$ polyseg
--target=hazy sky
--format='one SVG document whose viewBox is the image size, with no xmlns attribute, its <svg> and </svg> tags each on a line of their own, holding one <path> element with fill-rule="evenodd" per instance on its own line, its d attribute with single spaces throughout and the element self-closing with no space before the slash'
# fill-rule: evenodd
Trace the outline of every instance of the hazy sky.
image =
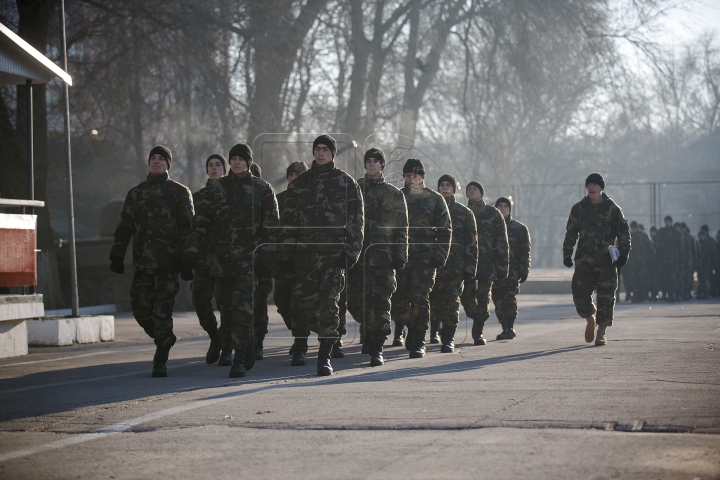
<svg viewBox="0 0 720 480">
<path fill-rule="evenodd" d="M 718 35 L 720 35 L 720 0 L 701 0 L 688 6 L 687 11 L 679 10 L 675 10 L 666 18 L 662 22 L 667 31 L 660 36 L 659 40 L 668 45 L 687 43 L 697 37 L 697 35 L 705 31 L 714 29 L 718 31 Z"/>
</svg>

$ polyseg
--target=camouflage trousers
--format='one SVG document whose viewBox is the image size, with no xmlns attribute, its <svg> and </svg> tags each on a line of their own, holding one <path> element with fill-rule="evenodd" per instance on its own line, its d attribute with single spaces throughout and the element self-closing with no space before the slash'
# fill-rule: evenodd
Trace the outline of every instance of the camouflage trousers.
<svg viewBox="0 0 720 480">
<path fill-rule="evenodd" d="M 211 276 L 208 268 L 200 268 L 195 270 L 191 285 L 192 299 L 192 305 L 198 317 L 200 325 L 206 332 L 210 333 L 218 329 L 217 320 L 213 310 L 212 301 L 214 294 L 216 279 Z M 221 323 L 227 324 L 230 320 L 221 316 Z M 222 308 L 217 307 L 222 313 Z"/>
<path fill-rule="evenodd" d="M 130 292 L 133 315 L 138 323 L 150 337 L 154 339 L 154 343 L 159 346 L 170 344 L 174 344 L 176 338 L 173 333 L 173 320 L 172 316 L 176 296 L 179 290 L 179 285 L 177 273 L 172 273 L 166 269 L 159 269 L 155 270 L 135 270 Z"/>
<path fill-rule="evenodd" d="M 273 286 L 271 273 L 264 267 L 258 264 L 255 269 L 255 275 L 257 278 L 256 287 L 254 293 L 254 302 L 253 315 L 254 331 L 255 335 L 263 336 L 267 334 L 269 321 L 267 300 Z"/>
<path fill-rule="evenodd" d="M 348 272 L 347 302 L 348 310 L 355 320 L 359 323 L 365 338 L 380 339 L 385 340 L 391 333 L 390 313 L 391 309 L 391 297 L 398 287 L 394 269 L 387 267 L 376 267 L 361 265 L 357 265 Z"/>
<path fill-rule="evenodd" d="M 461 276 L 445 276 L 438 273 L 435 285 L 430 293 L 431 317 L 431 322 L 435 323 L 437 322 L 450 327 L 456 327 L 459 323 L 460 298 L 464 289 L 464 283 Z"/>
<path fill-rule="evenodd" d="M 292 330 L 292 310 L 293 290 L 295 282 L 295 275 L 291 272 L 278 272 L 274 279 L 274 301 L 278 312 L 289 330 Z"/>
<path fill-rule="evenodd" d="M 493 282 L 491 279 L 480 279 L 465 282 L 465 290 L 461 298 L 461 303 L 468 317 L 480 323 L 484 324 L 490 316 L 489 309 L 490 297 L 490 293 Z"/>
<path fill-rule="evenodd" d="M 416 262 L 410 261 L 406 263 L 405 268 L 397 272 L 397 289 L 394 296 L 391 308 L 391 314 L 397 325 L 405 325 L 420 332 L 426 332 L 428 328 L 430 319 L 430 302 L 429 297 L 435 283 L 436 269 L 431 267 L 425 262 Z"/>
<path fill-rule="evenodd" d="M 495 309 L 495 313 L 499 322 L 503 327 L 503 331 L 508 326 L 512 327 L 518 315 L 517 298 L 519 291 L 519 282 L 505 282 L 494 284 L 491 291 L 491 296 Z"/>
<path fill-rule="evenodd" d="M 294 310 L 292 316 L 292 329 L 294 337 L 307 337 L 311 330 L 317 332 L 319 338 L 327 340 L 333 343 L 339 338 L 339 308 L 338 304 L 342 290 L 345 288 L 345 268 L 332 267 L 325 269 L 297 269 L 293 291 Z"/>
<path fill-rule="evenodd" d="M 230 338 L 231 349 L 246 348 L 250 332 L 253 330 L 253 293 L 256 281 L 252 273 L 252 268 L 248 267 L 239 275 L 235 277 L 215 277 L 215 297 L 221 312 L 221 319 L 224 315 L 231 320 L 227 326 L 221 322 L 220 334 L 223 339 Z"/>
<path fill-rule="evenodd" d="M 618 287 L 618 277 L 617 270 L 614 265 L 602 267 L 591 267 L 577 263 L 572 280 L 572 293 L 576 310 L 580 317 L 585 318 L 595 314 L 597 325 L 612 326 L 615 302 L 615 294 Z M 592 293 L 597 291 L 597 309 L 593 302 Z"/>
</svg>

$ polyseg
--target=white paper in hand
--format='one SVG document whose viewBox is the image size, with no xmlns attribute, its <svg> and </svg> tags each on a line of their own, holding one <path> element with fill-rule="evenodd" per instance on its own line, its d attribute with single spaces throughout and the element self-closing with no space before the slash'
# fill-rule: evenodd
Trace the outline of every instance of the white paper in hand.
<svg viewBox="0 0 720 480">
<path fill-rule="evenodd" d="M 620 251 L 619 250 L 616 246 L 610 245 L 608 248 L 609 253 L 611 257 L 612 262 L 615 263 L 618 259 L 620 255 Z"/>
</svg>

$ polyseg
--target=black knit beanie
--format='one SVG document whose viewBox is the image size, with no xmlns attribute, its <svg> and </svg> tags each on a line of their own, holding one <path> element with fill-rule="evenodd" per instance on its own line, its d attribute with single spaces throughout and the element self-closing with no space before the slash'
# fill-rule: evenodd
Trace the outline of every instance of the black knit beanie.
<svg viewBox="0 0 720 480">
<path fill-rule="evenodd" d="M 449 174 L 443 174 L 438 180 L 438 190 L 440 186 L 440 184 L 444 181 L 445 181 L 451 184 L 453 188 L 453 192 L 456 193 L 457 185 L 457 181 L 455 177 L 453 175 Z"/>
<path fill-rule="evenodd" d="M 363 164 L 365 164 L 369 158 L 374 158 L 380 161 L 383 170 L 386 164 L 385 154 L 382 150 L 375 148 L 371 148 L 364 153 Z"/>
<path fill-rule="evenodd" d="M 708 225 L 705 224 L 700 227 L 700 230 L 707 232 L 709 232 L 709 228 Z"/>
<path fill-rule="evenodd" d="M 172 164 L 172 156 L 171 152 L 167 147 L 159 145 L 152 148 L 149 154 L 148 159 L 148 164 L 150 159 L 153 155 L 158 154 L 164 157 L 167 162 L 168 166 L 168 171 Z"/>
<path fill-rule="evenodd" d="M 328 135 L 320 135 L 314 140 L 313 145 L 313 153 L 316 146 L 320 144 L 324 144 L 331 150 L 332 154 L 332 158 L 334 159 L 337 152 L 337 144 L 334 138 Z"/>
<path fill-rule="evenodd" d="M 223 168 L 223 174 L 227 174 L 228 165 L 227 161 L 223 155 L 219 154 L 212 154 L 207 158 L 206 163 L 206 174 L 208 170 L 209 162 L 213 159 L 217 159 L 221 161 Z"/>
<path fill-rule="evenodd" d="M 585 184 L 586 188 L 589 183 L 594 183 L 598 185 L 604 190 L 605 188 L 605 182 L 603 176 L 599 173 L 591 173 L 586 179 Z"/>
<path fill-rule="evenodd" d="M 669 220 L 671 222 L 673 221 L 672 217 L 669 215 L 668 215 L 664 217 L 664 222 L 667 222 Z"/>
<path fill-rule="evenodd" d="M 632 222 L 631 220 L 630 227 L 633 228 L 638 228 L 638 224 L 637 221 L 633 220 Z"/>
<path fill-rule="evenodd" d="M 510 212 L 512 211 L 512 207 L 513 205 L 512 200 L 506 197 L 500 197 L 496 200 L 495 205 L 496 209 L 500 203 L 504 203 L 504 204 L 508 205 Z"/>
<path fill-rule="evenodd" d="M 292 163 L 287 167 L 286 174 L 286 178 L 292 173 L 301 174 L 309 169 L 306 163 L 302 161 L 297 161 Z"/>
<path fill-rule="evenodd" d="M 476 186 L 480 191 L 483 196 L 484 196 L 484 189 L 483 185 L 478 182 L 472 181 L 468 183 L 466 187 L 466 192 L 467 190 L 467 188 L 472 185 Z"/>
<path fill-rule="evenodd" d="M 418 174 L 424 178 L 425 176 L 425 171 L 423 163 L 419 159 L 411 158 L 406 161 L 406 162 L 403 168 L 403 174 L 412 173 Z"/>
<path fill-rule="evenodd" d="M 252 175 L 259 178 L 262 178 L 262 171 L 258 164 L 253 162 L 250 166 L 250 170 Z"/>
<path fill-rule="evenodd" d="M 241 143 L 236 145 L 231 148 L 229 154 L 228 159 L 232 160 L 231 159 L 236 156 L 243 158 L 246 162 L 249 168 L 253 161 L 253 155 L 250 146 L 246 144 Z"/>
</svg>

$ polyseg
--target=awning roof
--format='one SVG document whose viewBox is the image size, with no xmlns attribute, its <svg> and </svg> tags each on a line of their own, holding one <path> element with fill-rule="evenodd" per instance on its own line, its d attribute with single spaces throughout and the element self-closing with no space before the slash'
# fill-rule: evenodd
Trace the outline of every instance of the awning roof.
<svg viewBox="0 0 720 480">
<path fill-rule="evenodd" d="M 72 78 L 68 74 L 37 50 L 0 22 L 0 85 L 10 85 L 25 84 L 27 79 L 31 79 L 33 84 L 47 83 L 57 76 L 69 85 L 72 85 Z"/>
</svg>

